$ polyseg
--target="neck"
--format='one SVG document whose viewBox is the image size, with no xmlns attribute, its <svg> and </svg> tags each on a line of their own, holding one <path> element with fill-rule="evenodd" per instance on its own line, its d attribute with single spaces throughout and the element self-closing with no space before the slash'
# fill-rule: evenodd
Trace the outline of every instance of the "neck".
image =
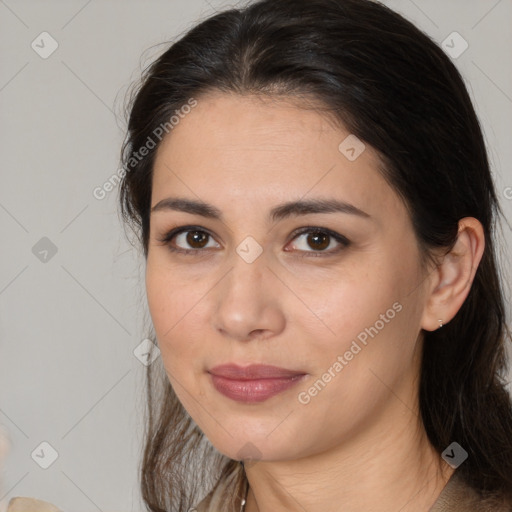
<svg viewBox="0 0 512 512">
<path fill-rule="evenodd" d="M 245 468 L 249 486 L 245 512 L 272 512 L 276 510 L 319 512 L 359 512 L 363 510 L 370 512 L 410 512 L 427 511 L 432 506 L 453 473 L 453 469 L 447 465 L 429 443 L 422 424 L 417 415 L 394 398 L 385 418 L 379 418 L 372 426 L 345 440 L 335 449 L 293 460 L 281 461 L 260 461 Z"/>
</svg>

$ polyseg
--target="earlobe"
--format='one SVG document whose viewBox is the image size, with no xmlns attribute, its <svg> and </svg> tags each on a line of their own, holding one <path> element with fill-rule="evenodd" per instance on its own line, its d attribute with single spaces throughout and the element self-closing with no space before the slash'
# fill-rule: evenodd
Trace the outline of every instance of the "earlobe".
<svg viewBox="0 0 512 512">
<path fill-rule="evenodd" d="M 485 238 L 482 225 L 478 220 L 472 217 L 467 217 L 460 220 L 457 238 L 453 248 L 441 260 L 437 267 L 432 273 L 428 281 L 430 285 L 421 324 L 421 328 L 428 331 L 433 331 L 448 323 L 458 312 L 468 295 L 485 247 Z"/>
</svg>

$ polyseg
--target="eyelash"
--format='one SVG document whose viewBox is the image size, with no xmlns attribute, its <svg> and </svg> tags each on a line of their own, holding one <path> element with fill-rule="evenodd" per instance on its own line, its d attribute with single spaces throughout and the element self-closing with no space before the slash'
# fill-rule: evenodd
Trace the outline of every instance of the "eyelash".
<svg viewBox="0 0 512 512">
<path fill-rule="evenodd" d="M 311 226 L 300 228 L 293 233 L 293 240 L 301 235 L 306 233 L 315 234 L 324 234 L 331 237 L 342 246 L 336 250 L 324 251 L 299 251 L 305 253 L 300 257 L 320 257 L 331 256 L 338 253 L 342 250 L 348 247 L 351 243 L 346 237 L 328 229 Z M 212 238 L 214 237 L 205 230 L 197 226 L 186 226 L 175 228 L 168 232 L 162 237 L 157 240 L 167 247 L 171 252 L 196 256 L 203 256 L 205 249 L 184 249 L 173 247 L 170 243 L 173 238 L 182 233 L 197 231 L 205 234 Z"/>
</svg>

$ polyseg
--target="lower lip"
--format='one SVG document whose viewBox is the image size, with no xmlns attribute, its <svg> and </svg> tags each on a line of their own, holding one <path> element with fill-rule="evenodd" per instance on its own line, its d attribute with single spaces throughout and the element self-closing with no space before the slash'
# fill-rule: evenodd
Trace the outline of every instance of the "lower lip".
<svg viewBox="0 0 512 512">
<path fill-rule="evenodd" d="M 291 377 L 258 379 L 250 380 L 235 380 L 211 374 L 213 385 L 215 389 L 227 397 L 238 402 L 251 403 L 262 402 L 294 386 L 307 375 L 298 375 Z"/>
</svg>

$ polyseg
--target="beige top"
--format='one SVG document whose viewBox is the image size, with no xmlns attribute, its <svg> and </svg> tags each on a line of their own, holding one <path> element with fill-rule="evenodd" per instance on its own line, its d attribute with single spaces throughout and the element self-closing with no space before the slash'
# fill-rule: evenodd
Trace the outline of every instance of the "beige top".
<svg viewBox="0 0 512 512">
<path fill-rule="evenodd" d="M 483 499 L 471 488 L 464 483 L 456 471 L 450 479 L 429 512 L 512 512 L 512 504 L 506 504 L 501 500 L 489 498 Z M 191 512 L 224 512 L 221 500 L 222 491 L 236 482 L 237 471 L 233 471 L 226 480 L 203 499 Z M 50 503 L 32 498 L 18 497 L 10 500 L 8 505 L 7 512 L 63 512 Z"/>
<path fill-rule="evenodd" d="M 41 500 L 25 497 L 15 497 L 10 500 L 7 508 L 7 512 L 61 512 L 59 509 L 50 503 Z"/>
<path fill-rule="evenodd" d="M 496 498 L 483 498 L 463 481 L 459 474 L 455 471 L 436 501 L 428 512 L 512 512 L 512 504 Z M 219 486 L 202 500 L 191 512 L 195 510 L 198 512 L 224 512 L 221 499 L 223 490 L 229 485 L 233 485 L 236 480 L 237 471 L 233 471 L 227 478 L 223 484 Z"/>
</svg>

